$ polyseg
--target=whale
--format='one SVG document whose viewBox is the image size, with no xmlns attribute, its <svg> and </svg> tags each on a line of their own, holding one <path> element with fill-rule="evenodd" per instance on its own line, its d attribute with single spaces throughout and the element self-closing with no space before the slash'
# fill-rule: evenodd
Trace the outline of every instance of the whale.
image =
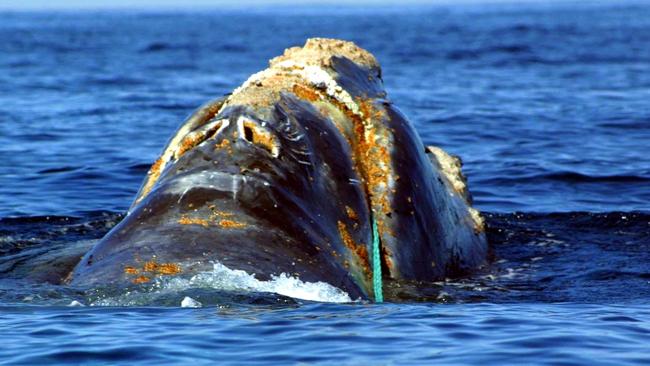
<svg viewBox="0 0 650 366">
<path fill-rule="evenodd" d="M 378 301 L 391 300 L 390 287 L 401 282 L 422 283 L 468 274 L 485 264 L 488 248 L 483 217 L 473 206 L 459 158 L 435 146 L 425 146 L 407 117 L 391 102 L 383 86 L 382 69 L 374 56 L 350 41 L 312 37 L 301 47 L 290 47 L 269 62 L 269 67 L 253 75 L 228 95 L 206 102 L 183 122 L 152 165 L 125 217 L 84 255 L 65 281 L 77 287 L 147 285 L 166 278 L 187 277 L 209 270 L 217 263 L 252 274 L 261 281 L 283 274 L 308 282 L 323 282 L 347 292 L 353 298 Z"/>
</svg>

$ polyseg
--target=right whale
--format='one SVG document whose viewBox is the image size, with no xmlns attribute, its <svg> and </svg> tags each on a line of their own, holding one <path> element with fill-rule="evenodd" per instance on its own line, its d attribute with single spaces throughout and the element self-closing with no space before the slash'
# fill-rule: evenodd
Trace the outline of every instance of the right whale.
<svg viewBox="0 0 650 366">
<path fill-rule="evenodd" d="M 322 281 L 347 291 L 352 298 L 391 299 L 386 283 L 433 281 L 470 272 L 485 262 L 487 249 L 483 218 L 473 209 L 458 159 L 435 147 L 424 147 L 414 128 L 385 95 L 379 64 L 372 55 L 349 41 L 317 38 L 308 40 L 303 48 L 294 47 L 272 60 L 268 69 L 253 75 L 230 95 L 206 104 L 187 119 L 152 166 L 127 216 L 84 256 L 67 279 L 75 286 L 145 283 L 161 277 L 195 275 L 218 262 L 230 268 L 244 270 L 263 280 L 285 272 L 306 281 Z"/>
</svg>

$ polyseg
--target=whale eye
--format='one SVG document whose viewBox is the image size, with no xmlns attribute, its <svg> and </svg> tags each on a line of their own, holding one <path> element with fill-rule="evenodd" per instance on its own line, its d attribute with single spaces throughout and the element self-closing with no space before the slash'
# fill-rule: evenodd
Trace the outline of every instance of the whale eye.
<svg viewBox="0 0 650 366">
<path fill-rule="evenodd" d="M 279 144 L 275 135 L 269 130 L 258 125 L 254 122 L 249 120 L 244 120 L 241 124 L 241 136 L 248 142 L 264 149 L 270 153 L 274 157 L 278 157 L 279 153 Z"/>
</svg>

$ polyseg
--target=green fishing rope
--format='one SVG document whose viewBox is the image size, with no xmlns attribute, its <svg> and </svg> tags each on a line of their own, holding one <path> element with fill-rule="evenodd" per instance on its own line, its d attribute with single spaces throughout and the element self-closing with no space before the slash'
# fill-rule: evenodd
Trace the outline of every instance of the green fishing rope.
<svg viewBox="0 0 650 366">
<path fill-rule="evenodd" d="M 380 255 L 380 247 L 379 249 L 380 240 L 378 232 L 376 221 L 373 216 L 372 222 L 373 236 L 372 254 L 373 276 L 373 286 L 375 297 L 375 302 L 379 303 L 383 302 L 382 281 L 382 277 Z"/>
</svg>

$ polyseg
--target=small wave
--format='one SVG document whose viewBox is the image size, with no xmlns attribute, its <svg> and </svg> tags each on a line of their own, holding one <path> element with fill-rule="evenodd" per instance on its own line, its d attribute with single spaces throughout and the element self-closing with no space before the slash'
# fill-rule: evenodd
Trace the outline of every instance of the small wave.
<svg viewBox="0 0 650 366">
<path fill-rule="evenodd" d="M 195 107 L 193 104 L 187 103 L 152 103 L 147 105 L 149 106 L 147 107 L 155 108 L 163 110 L 190 110 Z"/>
<path fill-rule="evenodd" d="M 38 224 L 42 223 L 51 224 L 66 224 L 79 222 L 80 218 L 75 216 L 55 215 L 34 215 L 32 216 L 14 216 L 4 217 L 0 218 L 0 229 L 4 229 L 6 230 L 11 229 L 3 227 L 6 225 L 17 225 Z"/>
<path fill-rule="evenodd" d="M 646 118 L 635 119 L 622 119 L 624 118 L 616 119 L 612 119 L 596 124 L 602 128 L 623 130 L 638 131 L 646 130 L 650 129 L 650 117 Z"/>
<path fill-rule="evenodd" d="M 273 293 L 297 299 L 321 302 L 342 303 L 353 302 L 347 293 L 329 284 L 322 282 L 304 282 L 299 279 L 283 273 L 278 276 L 272 276 L 270 281 L 262 281 L 242 270 L 233 270 L 218 262 L 213 264 L 213 270 L 197 274 L 190 278 L 160 279 L 150 287 L 148 292 L 135 291 L 126 293 L 115 297 L 102 298 L 90 303 L 91 306 L 120 306 L 149 305 L 154 302 L 157 298 L 172 294 L 177 294 L 181 295 L 185 292 L 192 289 L 205 289 L 221 291 L 261 293 Z M 181 306 L 186 296 L 180 296 L 177 306 Z"/>
<path fill-rule="evenodd" d="M 650 279 L 650 273 L 644 272 L 640 272 L 624 271 L 609 269 L 597 269 L 586 273 L 577 275 L 577 277 L 583 278 L 588 280 L 597 281 L 608 281 L 629 278 Z"/>
<path fill-rule="evenodd" d="M 111 86 L 134 86 L 143 84 L 146 80 L 145 79 L 125 76 L 115 75 L 111 75 L 109 76 L 99 76 L 91 77 L 86 80 L 86 83 L 90 85 Z"/>
<path fill-rule="evenodd" d="M 142 174 L 146 174 L 151 167 L 153 163 L 154 162 L 150 163 L 139 163 L 133 164 L 127 167 L 129 173 Z"/>
<path fill-rule="evenodd" d="M 140 51 L 145 52 L 157 52 L 166 50 L 174 48 L 173 46 L 167 43 L 159 42 L 153 42 L 155 43 L 151 43 L 145 47 Z"/>
<path fill-rule="evenodd" d="M 163 42 L 153 42 L 140 49 L 140 52 L 145 53 L 153 53 L 167 51 L 172 50 L 190 50 L 195 47 L 191 44 L 178 44 Z"/>
<path fill-rule="evenodd" d="M 243 45 L 233 44 L 225 44 L 220 47 L 221 51 L 236 53 L 243 53 L 247 51 L 248 49 L 247 47 Z"/>
<path fill-rule="evenodd" d="M 82 168 L 78 166 L 60 166 L 62 167 L 58 167 L 46 169 L 41 170 L 36 173 L 40 174 L 49 174 L 62 173 L 77 170 Z"/>
<path fill-rule="evenodd" d="M 611 175 L 592 175 L 575 172 L 565 171 L 567 172 L 560 172 L 533 174 L 524 176 L 502 177 L 497 177 L 489 179 L 490 182 L 496 184 L 505 184 L 513 182 L 517 182 L 521 183 L 525 182 L 554 181 L 570 183 L 645 183 L 650 182 L 650 177 L 638 175 L 617 174 Z"/>
<path fill-rule="evenodd" d="M 545 179 L 576 183 L 642 183 L 650 181 L 650 177 L 647 177 L 635 175 L 602 175 L 598 176 L 594 175 L 590 175 L 574 172 L 560 172 L 543 175 L 541 178 Z"/>
<path fill-rule="evenodd" d="M 447 54 L 447 58 L 451 60 L 457 60 L 474 59 L 489 55 L 502 54 L 513 55 L 528 54 L 532 53 L 532 49 L 528 45 L 522 44 L 505 44 L 503 45 L 497 45 L 489 47 L 470 49 L 462 49 L 452 50 Z"/>
</svg>

